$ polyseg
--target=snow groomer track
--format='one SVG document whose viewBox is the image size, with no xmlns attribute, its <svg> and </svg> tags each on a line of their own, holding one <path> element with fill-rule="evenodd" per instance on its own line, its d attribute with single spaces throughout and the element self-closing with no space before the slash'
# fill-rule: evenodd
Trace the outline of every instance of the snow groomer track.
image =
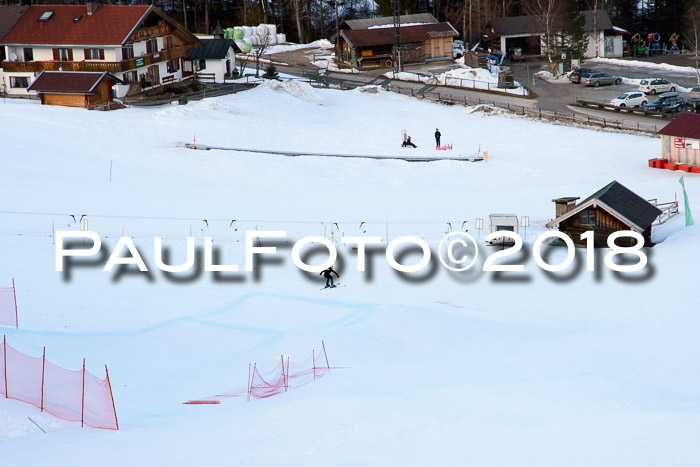
<svg viewBox="0 0 700 467">
<path fill-rule="evenodd" d="M 283 151 L 228 147 L 216 146 L 210 146 L 189 143 L 184 146 L 189 149 L 202 150 L 219 150 L 243 152 L 269 154 L 280 155 L 292 157 L 308 156 L 315 157 L 365 158 L 381 160 L 383 159 L 396 160 L 400 160 L 412 162 L 426 162 L 452 160 L 453 161 L 476 162 L 485 161 L 481 155 L 473 155 L 469 156 L 461 155 L 456 155 L 452 156 L 446 155 L 436 156 L 414 155 L 403 155 L 399 156 L 391 155 L 348 154 L 334 154 L 324 153 L 302 152 Z M 413 149 L 405 148 L 405 152 Z"/>
</svg>

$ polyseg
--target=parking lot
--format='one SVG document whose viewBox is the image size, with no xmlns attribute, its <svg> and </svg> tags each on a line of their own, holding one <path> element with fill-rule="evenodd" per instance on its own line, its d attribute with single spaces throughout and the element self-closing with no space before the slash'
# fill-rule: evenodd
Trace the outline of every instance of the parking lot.
<svg viewBox="0 0 700 467">
<path fill-rule="evenodd" d="M 577 108 L 572 106 L 577 99 L 604 102 L 608 102 L 626 92 L 637 91 L 638 85 L 629 83 L 592 87 L 572 83 L 567 80 L 552 81 L 534 76 L 538 71 L 551 71 L 546 57 L 527 57 L 527 61 L 514 63 L 507 61 L 504 65 L 510 67 L 514 75 L 515 80 L 530 87 L 536 95 L 535 102 L 524 102 L 518 105 L 534 106 L 546 111 L 565 113 L 574 112 L 589 115 L 593 113 L 605 114 L 606 112 Z M 664 63 L 691 68 L 694 64 L 694 57 L 690 54 L 681 54 L 643 58 L 625 59 L 626 64 L 620 64 L 594 60 L 584 61 L 581 66 L 625 78 L 638 79 L 655 77 L 664 78 L 685 88 L 690 88 L 698 82 L 694 71 L 660 70 L 657 64 Z M 383 68 L 363 72 L 358 74 L 334 73 L 328 75 L 339 81 L 362 82 L 369 84 L 385 84 L 390 81 L 382 75 L 389 70 Z M 454 61 L 445 61 L 406 66 L 405 71 L 424 74 L 438 74 L 459 67 Z M 318 70 L 308 61 L 309 50 L 297 50 L 290 53 L 279 54 L 281 61 L 293 64 L 297 69 Z M 681 92 L 681 97 L 688 99 L 688 92 Z M 458 94 L 472 91 L 453 90 Z M 649 96 L 649 103 L 657 97 Z M 524 99 L 511 98 L 518 102 Z M 426 86 L 433 90 L 436 86 Z M 637 119 L 646 117 L 633 117 Z"/>
</svg>

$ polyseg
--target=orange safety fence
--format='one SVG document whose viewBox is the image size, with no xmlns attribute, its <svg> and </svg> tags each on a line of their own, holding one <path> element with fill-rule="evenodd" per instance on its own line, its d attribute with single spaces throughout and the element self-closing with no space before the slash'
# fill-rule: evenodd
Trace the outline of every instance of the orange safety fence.
<svg viewBox="0 0 700 467">
<path fill-rule="evenodd" d="M 0 325 L 13 326 L 16 328 L 18 327 L 18 321 L 17 310 L 16 295 L 14 279 L 13 278 L 12 287 L 0 287 Z"/>
<path fill-rule="evenodd" d="M 86 371 L 84 359 L 82 369 L 77 371 L 67 370 L 52 363 L 45 358 L 45 349 L 42 357 L 31 357 L 11 347 L 4 336 L 0 356 L 0 393 L 6 397 L 28 403 L 61 419 L 76 422 L 95 428 L 118 430 L 118 422 L 107 367 L 105 366 L 106 378 L 101 379 Z"/>
<path fill-rule="evenodd" d="M 258 368 L 257 364 L 249 364 L 247 388 L 234 390 L 224 393 L 185 402 L 185 404 L 219 404 L 221 400 L 236 397 L 247 396 L 248 401 L 250 398 L 261 399 L 271 397 L 287 391 L 291 388 L 298 388 L 306 385 L 328 374 L 331 369 L 339 369 L 343 367 L 331 367 L 328 360 L 324 342 L 322 341 L 322 352 L 313 351 L 306 361 L 299 363 L 291 363 L 289 357 L 280 356 L 279 360 L 273 369 L 265 371 Z"/>
</svg>

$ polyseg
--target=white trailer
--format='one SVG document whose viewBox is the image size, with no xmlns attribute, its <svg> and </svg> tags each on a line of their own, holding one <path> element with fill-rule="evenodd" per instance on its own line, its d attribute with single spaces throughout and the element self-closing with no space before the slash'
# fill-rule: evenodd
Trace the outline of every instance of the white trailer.
<svg viewBox="0 0 700 467">
<path fill-rule="evenodd" d="M 513 214 L 489 214 L 489 233 L 492 233 L 500 231 L 510 231 L 517 234 L 519 231 L 518 217 Z M 497 236 L 489 241 L 490 244 L 514 244 L 513 238 L 502 236 Z"/>
</svg>

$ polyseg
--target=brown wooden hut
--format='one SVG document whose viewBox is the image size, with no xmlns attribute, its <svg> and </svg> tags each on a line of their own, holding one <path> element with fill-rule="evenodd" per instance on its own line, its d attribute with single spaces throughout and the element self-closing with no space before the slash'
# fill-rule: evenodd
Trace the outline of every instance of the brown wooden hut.
<svg viewBox="0 0 700 467">
<path fill-rule="evenodd" d="M 55 105 L 88 108 L 114 101 L 112 87 L 116 84 L 124 84 L 121 80 L 106 72 L 77 72 L 43 71 L 29 87 L 28 90 L 37 92 L 43 105 Z"/>
<path fill-rule="evenodd" d="M 359 69 L 371 66 L 392 67 L 394 59 L 394 44 L 395 40 L 393 27 L 379 27 L 371 29 L 351 30 L 340 30 L 340 54 L 339 61 L 347 63 Z M 453 38 L 459 34 L 449 23 L 431 23 L 424 24 L 401 26 L 402 56 L 403 63 L 421 63 L 432 60 L 451 60 L 453 56 Z"/>
<path fill-rule="evenodd" d="M 581 235 L 588 231 L 594 231 L 594 247 L 607 247 L 607 237 L 616 231 L 631 230 L 641 234 L 645 240 L 645 246 L 652 246 L 651 240 L 652 224 L 661 213 L 659 209 L 618 182 L 614 181 L 609 184 L 579 203 L 575 204 L 576 197 L 554 199 L 557 217 L 546 225 L 547 228 L 556 228 L 570 236 L 575 245 L 585 245 L 586 241 L 580 239 Z M 616 243 L 620 246 L 635 244 L 634 240 L 630 238 L 628 242 L 624 239 L 619 239 Z"/>
</svg>

